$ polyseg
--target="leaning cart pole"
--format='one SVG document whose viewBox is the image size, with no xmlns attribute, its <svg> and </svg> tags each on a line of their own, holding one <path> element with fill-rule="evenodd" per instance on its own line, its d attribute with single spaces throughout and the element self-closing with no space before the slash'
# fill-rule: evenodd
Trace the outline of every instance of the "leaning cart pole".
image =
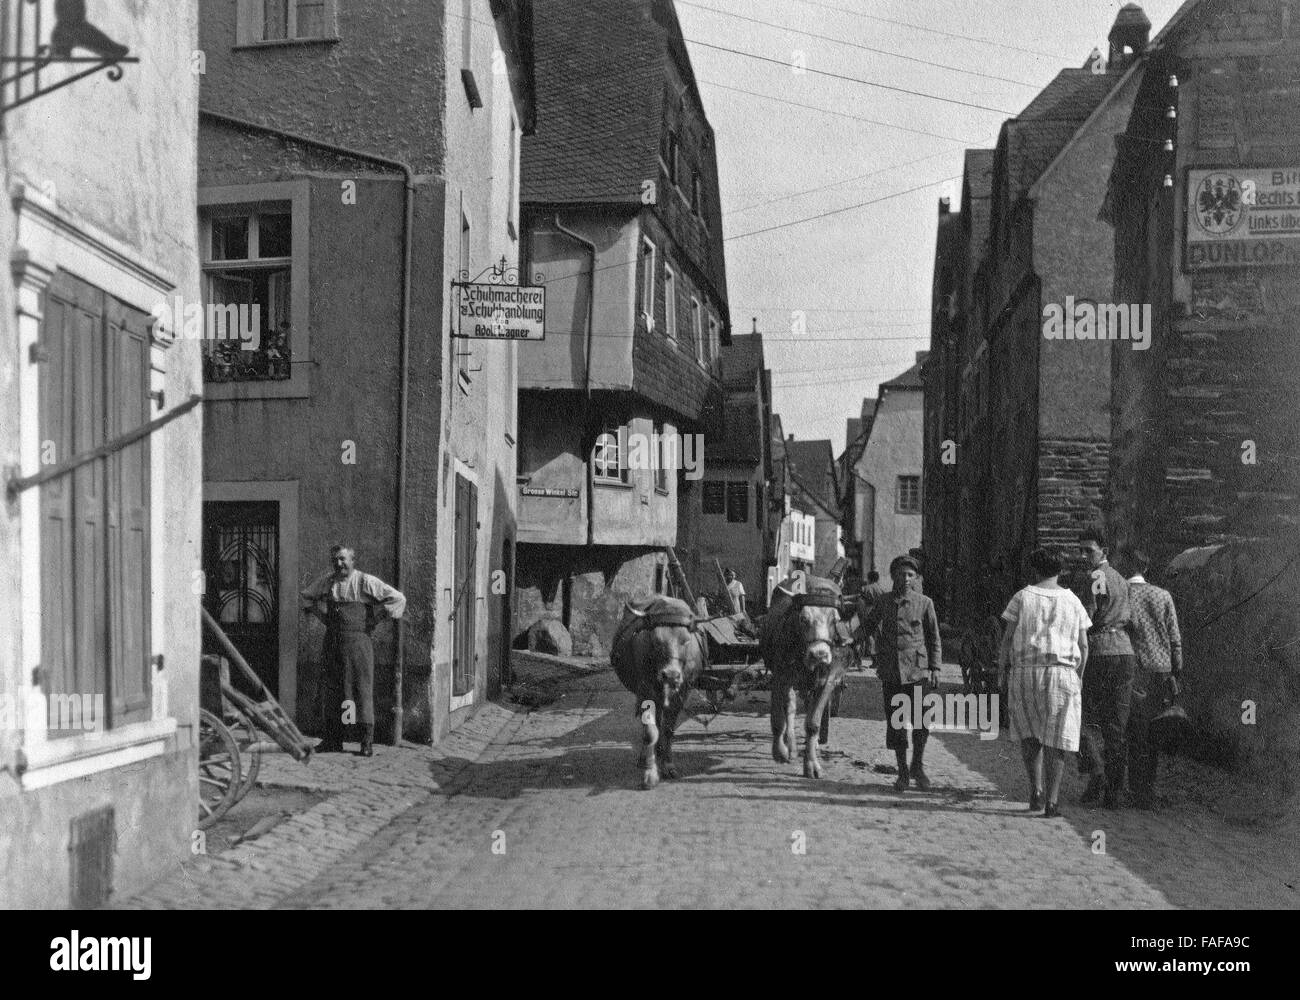
<svg viewBox="0 0 1300 1000">
<path fill-rule="evenodd" d="M 664 550 L 667 556 L 670 572 L 675 583 L 682 591 L 685 599 L 692 608 L 696 608 L 696 601 L 681 565 L 672 546 L 668 546 Z"/>
</svg>

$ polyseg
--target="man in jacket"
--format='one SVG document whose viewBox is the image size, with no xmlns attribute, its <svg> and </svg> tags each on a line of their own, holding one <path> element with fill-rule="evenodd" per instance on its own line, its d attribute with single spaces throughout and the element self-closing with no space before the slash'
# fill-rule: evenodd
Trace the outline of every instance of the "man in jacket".
<svg viewBox="0 0 1300 1000">
<path fill-rule="evenodd" d="M 1177 615 L 1172 595 L 1166 590 L 1146 581 L 1149 560 L 1145 553 L 1135 548 L 1125 552 L 1124 566 L 1131 575 L 1128 580 L 1132 618 L 1131 636 L 1139 669 L 1133 690 L 1135 698 L 1129 732 L 1129 780 L 1135 806 L 1147 809 L 1154 807 L 1158 752 L 1151 728 L 1152 720 L 1173 701 L 1177 694 L 1182 665 L 1182 643 Z"/>
<path fill-rule="evenodd" d="M 1090 653 L 1083 677 L 1081 752 L 1091 776 L 1080 803 L 1093 804 L 1103 797 L 1106 808 L 1118 808 L 1127 768 L 1127 735 L 1136 662 L 1129 634 L 1131 615 L 1129 589 L 1125 578 L 1110 564 L 1104 535 L 1093 529 L 1080 535 L 1081 552 L 1091 568 L 1082 601 L 1093 624 L 1087 633 Z"/>
<path fill-rule="evenodd" d="M 875 667 L 882 686 L 887 729 L 886 746 L 895 751 L 898 769 L 894 790 L 902 792 L 909 786 L 909 777 L 922 792 L 930 790 L 930 781 L 923 768 L 924 753 L 929 734 L 924 724 L 924 696 L 936 690 L 942 659 L 938 619 L 932 600 L 914 589 L 919 568 L 916 560 L 909 555 L 896 558 L 889 567 L 894 589 L 876 599 L 860 622 L 858 633 L 860 637 L 878 630 Z M 912 731 L 913 760 L 910 769 L 907 762 L 907 722 L 914 717 L 921 720 L 921 726 Z"/>
</svg>

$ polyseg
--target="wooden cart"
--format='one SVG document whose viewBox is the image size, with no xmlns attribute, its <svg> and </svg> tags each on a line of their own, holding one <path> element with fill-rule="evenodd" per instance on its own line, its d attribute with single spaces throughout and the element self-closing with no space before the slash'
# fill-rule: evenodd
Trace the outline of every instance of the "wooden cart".
<svg viewBox="0 0 1300 1000">
<path fill-rule="evenodd" d="M 199 830 L 210 827 L 251 790 L 259 773 L 261 752 L 278 748 L 300 762 L 308 762 L 313 748 L 206 609 L 202 609 L 202 621 L 225 655 L 207 655 L 202 658 L 200 693 L 200 787 Z M 230 664 L 238 669 L 238 682 L 232 680 Z"/>
</svg>

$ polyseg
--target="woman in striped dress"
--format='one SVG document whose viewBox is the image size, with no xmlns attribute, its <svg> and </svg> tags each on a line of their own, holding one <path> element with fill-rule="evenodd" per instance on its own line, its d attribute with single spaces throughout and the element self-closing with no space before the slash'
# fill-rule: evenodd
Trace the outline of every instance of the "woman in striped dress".
<svg viewBox="0 0 1300 1000">
<path fill-rule="evenodd" d="M 1087 630 L 1092 622 L 1078 597 L 1057 582 L 1063 566 L 1059 555 L 1041 547 L 1030 554 L 1029 565 L 1036 582 L 1015 594 L 1001 616 L 1007 623 L 999 655 L 999 665 L 1007 672 L 1012 736 L 1019 740 L 1031 788 L 1029 806 L 1032 811 L 1044 806 L 1044 817 L 1061 816 L 1058 801 L 1066 751 L 1078 751 L 1081 719 L 1082 673 L 1088 657 Z M 1043 777 L 1044 747 L 1047 766 L 1045 801 Z"/>
</svg>

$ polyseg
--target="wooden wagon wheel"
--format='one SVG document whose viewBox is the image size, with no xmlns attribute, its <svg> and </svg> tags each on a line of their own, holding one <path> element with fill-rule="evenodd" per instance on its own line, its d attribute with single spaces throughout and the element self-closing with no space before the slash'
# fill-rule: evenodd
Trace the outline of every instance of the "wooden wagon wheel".
<svg viewBox="0 0 1300 1000">
<path fill-rule="evenodd" d="M 264 737 L 245 713 L 233 712 L 227 725 L 235 738 L 240 751 L 241 779 L 236 796 L 235 802 L 241 801 L 255 785 L 260 770 L 261 752 L 256 746 Z"/>
<path fill-rule="evenodd" d="M 241 774 L 239 748 L 234 736 L 215 714 L 202 709 L 200 714 L 199 807 L 199 830 L 207 829 L 220 819 L 237 800 Z"/>
</svg>

